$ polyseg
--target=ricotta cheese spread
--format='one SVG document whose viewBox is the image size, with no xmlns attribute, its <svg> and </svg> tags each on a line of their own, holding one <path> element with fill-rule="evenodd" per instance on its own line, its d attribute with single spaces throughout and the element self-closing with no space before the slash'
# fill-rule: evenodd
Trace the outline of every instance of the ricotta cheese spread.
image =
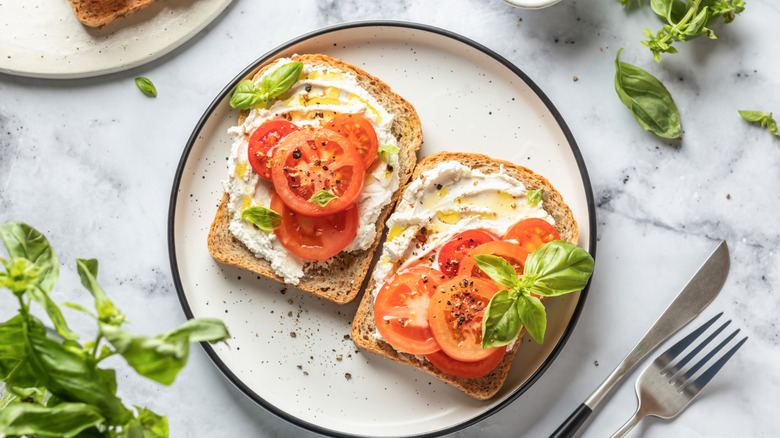
<svg viewBox="0 0 780 438">
<path fill-rule="evenodd" d="M 393 117 L 373 96 L 360 86 L 354 74 L 324 66 L 305 65 L 297 83 L 267 108 L 255 106 L 241 125 L 230 128 L 228 132 L 234 136 L 231 153 L 228 159 L 229 169 L 227 178 L 223 182 L 224 191 L 229 195 L 228 209 L 230 217 L 229 231 L 258 257 L 269 261 L 274 272 L 290 284 L 298 284 L 310 264 L 327 262 L 313 262 L 299 258 L 286 249 L 272 232 L 261 231 L 250 222 L 241 217 L 242 212 L 252 206 L 269 207 L 273 188 L 272 184 L 255 173 L 248 161 L 248 140 L 254 130 L 267 121 L 285 119 L 301 127 L 305 126 L 318 127 L 322 126 L 338 114 L 360 114 L 369 120 L 376 131 L 379 147 L 390 145 L 397 147 L 397 141 L 391 132 Z M 363 190 L 356 200 L 359 222 L 356 237 L 343 251 L 357 251 L 369 248 L 375 239 L 377 231 L 375 224 L 383 208 L 390 203 L 393 194 L 399 186 L 398 154 L 384 154 L 376 159 L 366 172 Z M 280 67 L 292 61 L 289 57 L 278 60 L 264 73 L 263 77 L 270 75 Z M 261 78 L 254 83 L 260 84 Z"/>
<path fill-rule="evenodd" d="M 448 161 L 422 173 L 422 177 L 411 183 L 386 223 L 389 231 L 379 260 L 373 274 L 374 285 L 374 299 L 386 280 L 394 273 L 412 264 L 428 265 L 438 269 L 435 249 L 461 232 L 474 229 L 486 230 L 502 237 L 513 224 L 528 218 L 541 218 L 554 225 L 554 220 L 543 208 L 542 202 L 528 203 L 526 187 L 521 182 L 507 174 L 502 166 L 497 173 L 487 174 L 478 169 L 472 169 L 455 161 Z M 381 339 L 381 335 L 376 330 L 375 337 Z"/>
</svg>

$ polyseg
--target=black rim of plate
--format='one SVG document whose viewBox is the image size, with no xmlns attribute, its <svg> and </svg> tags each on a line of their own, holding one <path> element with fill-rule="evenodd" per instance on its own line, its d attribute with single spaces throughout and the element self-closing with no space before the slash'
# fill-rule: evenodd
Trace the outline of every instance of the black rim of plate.
<svg viewBox="0 0 780 438">
<path fill-rule="evenodd" d="M 486 54 L 510 70 L 527 84 L 542 101 L 554 117 L 568 142 L 578 166 L 583 183 L 589 212 L 589 252 L 596 259 L 596 220 L 595 205 L 592 189 L 584 160 L 572 134 L 562 117 L 550 100 L 536 84 L 522 71 L 508 60 L 492 50 L 470 39 L 456 33 L 429 25 L 400 21 L 371 20 L 346 23 L 325 27 L 300 36 L 276 47 L 259 58 L 235 77 L 217 96 L 200 119 L 188 140 L 179 163 L 173 183 L 169 205 L 168 234 L 169 256 L 174 284 L 182 307 L 187 318 L 191 320 L 194 316 L 190 308 L 182 286 L 175 254 L 174 227 L 176 208 L 180 182 L 190 153 L 204 124 L 229 92 L 247 75 L 264 62 L 292 46 L 313 38 L 329 33 L 355 28 L 372 27 L 398 27 L 427 32 L 450 38 L 465 44 Z M 568 340 L 581 314 L 590 286 L 590 281 L 583 290 L 570 320 L 560 340 L 539 368 L 516 390 L 493 408 L 475 417 L 447 428 L 415 436 L 420 437 L 434 437 L 464 429 L 489 417 L 510 404 L 535 383 L 550 366 Z M 362 435 L 338 432 L 310 423 L 281 410 L 260 396 L 242 382 L 220 358 L 210 344 L 203 342 L 201 344 L 207 354 L 225 376 L 240 390 L 256 403 L 282 419 L 310 431 L 325 435 L 339 437 L 353 437 Z"/>
</svg>

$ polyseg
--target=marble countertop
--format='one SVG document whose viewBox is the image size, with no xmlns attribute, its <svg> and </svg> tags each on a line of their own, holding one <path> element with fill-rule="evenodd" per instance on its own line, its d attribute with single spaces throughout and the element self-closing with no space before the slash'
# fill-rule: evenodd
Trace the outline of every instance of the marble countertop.
<svg viewBox="0 0 780 438">
<path fill-rule="evenodd" d="M 731 251 L 731 271 L 722 292 L 696 321 L 721 311 L 751 339 L 682 415 L 674 420 L 644 419 L 632 437 L 779 436 L 780 382 L 777 314 L 780 278 L 780 139 L 738 117 L 739 108 L 780 112 L 780 60 L 777 56 L 775 29 L 780 19 L 780 3 L 749 0 L 745 12 L 731 24 L 715 26 L 718 40 L 699 39 L 677 46 L 681 52 L 656 63 L 641 44 L 643 27 L 657 29 L 661 26 L 648 7 L 627 11 L 616 1 L 590 2 L 567 0 L 544 10 L 518 10 L 498 0 L 409 1 L 337 1 L 259 2 L 236 0 L 222 15 L 190 41 L 160 59 L 131 70 L 88 79 L 47 80 L 0 74 L 0 222 L 22 220 L 46 233 L 63 265 L 54 300 L 86 303 L 72 259 L 96 257 L 101 263 L 101 283 L 131 320 L 130 329 L 149 334 L 165 331 L 185 320 L 171 278 L 167 241 L 168 204 L 173 177 L 186 140 L 205 109 L 225 84 L 261 54 L 299 35 L 324 26 L 357 20 L 392 19 L 428 24 L 464 35 L 514 62 L 546 93 L 568 124 L 584 156 L 596 198 L 598 227 L 597 265 L 588 299 L 574 333 L 553 364 L 530 389 L 502 411 L 452 436 L 547 436 L 602 381 L 647 330 L 718 242 L 726 239 Z M 126 367 L 118 375 L 121 396 L 168 416 L 173 436 L 315 436 L 254 404 L 219 372 L 201 348 L 195 347 L 188 364 L 172 387 L 163 387 L 140 378 Z M 622 60 L 649 70 L 669 88 L 680 110 L 684 132 L 682 140 L 666 141 L 640 129 L 614 92 L 614 58 L 623 46 Z M 600 437 L 612 434 L 633 412 L 636 405 L 633 383 L 640 372 L 634 371 L 593 416 L 582 437 Z M 141 95 L 132 80 L 138 76 L 151 77 L 160 93 L 154 100 Z M 0 295 L 0 320 L 15 310 L 8 293 Z M 74 329 L 89 332 L 92 322 L 74 317 Z"/>
</svg>

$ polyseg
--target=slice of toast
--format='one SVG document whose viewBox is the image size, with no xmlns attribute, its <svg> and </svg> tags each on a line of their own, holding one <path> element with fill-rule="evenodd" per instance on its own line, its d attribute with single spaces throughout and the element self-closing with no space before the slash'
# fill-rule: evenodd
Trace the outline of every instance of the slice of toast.
<svg viewBox="0 0 780 438">
<path fill-rule="evenodd" d="M 157 0 L 70 0 L 71 7 L 79 20 L 85 25 L 91 27 L 101 27 L 110 23 L 117 19 L 134 13 L 155 2 Z"/>
<path fill-rule="evenodd" d="M 496 394 L 505 381 L 515 354 L 522 343 L 523 332 L 506 353 L 501 362 L 488 374 L 475 378 L 467 378 L 450 375 L 436 368 L 421 357 L 397 351 L 385 341 L 375 337 L 376 329 L 374 314 L 374 292 L 376 285 L 372 277 L 360 304 L 352 328 L 352 338 L 358 346 L 374 353 L 414 367 L 424 371 L 460 389 L 473 398 L 481 400 L 489 399 Z M 563 201 L 562 197 L 546 179 L 525 168 L 509 162 L 498 160 L 479 154 L 456 153 L 442 152 L 425 158 L 417 164 L 411 182 L 421 178 L 423 172 L 434 168 L 442 162 L 456 161 L 468 167 L 490 174 L 498 172 L 502 164 L 505 173 L 523 183 L 527 190 L 543 189 L 543 207 L 555 220 L 555 227 L 562 239 L 576 244 L 578 239 L 578 227 L 570 209 Z M 409 183 L 402 190 L 408 189 Z"/>
<path fill-rule="evenodd" d="M 383 208 L 376 223 L 376 236 L 372 244 L 368 249 L 351 252 L 342 252 L 330 259 L 326 267 L 322 264 L 312 263 L 305 270 L 305 276 L 296 287 L 300 289 L 337 303 L 346 303 L 352 301 L 358 294 L 367 274 L 374 254 L 380 242 L 386 220 L 400 196 L 401 188 L 410 177 L 417 161 L 416 154 L 422 141 L 422 130 L 420 120 L 413 106 L 397 94 L 393 93 L 388 85 L 377 78 L 354 66 L 324 55 L 297 55 L 290 58 L 305 64 L 324 65 L 354 74 L 359 85 L 373 95 L 386 110 L 394 115 L 391 131 L 398 142 L 399 151 L 398 166 L 400 186 L 394 194 L 390 203 Z M 229 195 L 224 193 L 208 236 L 208 248 L 212 256 L 220 262 L 240 267 L 261 275 L 284 282 L 283 278 L 275 274 L 269 261 L 257 257 L 232 235 L 229 229 L 230 218 L 227 206 Z M 254 75 L 254 79 L 259 79 L 274 61 L 270 61 Z M 238 123 L 245 121 L 247 112 L 242 112 Z"/>
</svg>

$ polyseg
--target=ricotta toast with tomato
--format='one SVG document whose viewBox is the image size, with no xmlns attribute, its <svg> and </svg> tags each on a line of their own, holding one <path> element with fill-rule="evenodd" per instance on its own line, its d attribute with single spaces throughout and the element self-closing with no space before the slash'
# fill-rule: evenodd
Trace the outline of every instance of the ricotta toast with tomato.
<svg viewBox="0 0 780 438">
<path fill-rule="evenodd" d="M 296 55 L 270 61 L 249 80 L 240 82 L 231 99 L 231 106 L 242 110 L 238 125 L 229 130 L 234 136 L 227 179 L 223 183 L 224 193 L 208 237 L 209 250 L 215 259 L 277 280 L 338 303 L 350 302 L 359 292 L 384 229 L 385 220 L 400 194 L 400 186 L 408 180 L 416 163 L 416 152 L 423 140 L 420 121 L 412 105 L 396 94 L 385 83 L 356 67 L 323 55 Z"/>
<path fill-rule="evenodd" d="M 582 289 L 590 275 L 594 261 L 586 252 L 575 246 L 578 238 L 577 224 L 561 196 L 546 179 L 525 168 L 481 155 L 445 152 L 430 156 L 420 161 L 397 206 L 387 223 L 389 231 L 380 257 L 353 323 L 352 336 L 358 346 L 425 371 L 478 399 L 491 398 L 502 386 L 526 328 L 536 341 L 542 342 L 544 326 L 533 321 L 545 318 L 542 301 L 547 297 Z"/>
</svg>

